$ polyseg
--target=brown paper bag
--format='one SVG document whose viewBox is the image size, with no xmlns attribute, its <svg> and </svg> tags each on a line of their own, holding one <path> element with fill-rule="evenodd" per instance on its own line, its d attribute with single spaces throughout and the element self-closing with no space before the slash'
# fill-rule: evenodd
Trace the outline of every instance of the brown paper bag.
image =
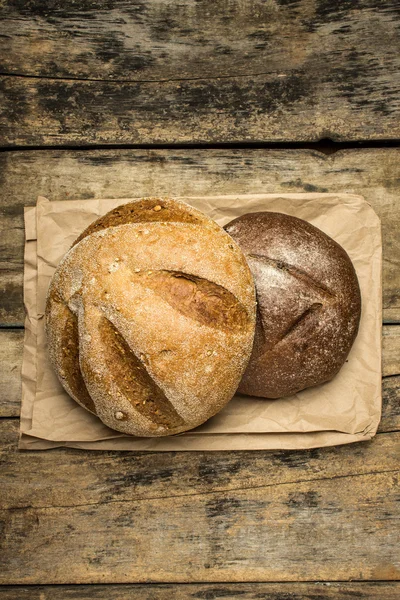
<svg viewBox="0 0 400 600">
<path fill-rule="evenodd" d="M 362 314 L 359 333 L 347 361 L 339 373 L 331 382 L 305 390 L 291 397 L 277 400 L 266 400 L 238 395 L 217 415 L 195 430 L 174 437 L 152 439 L 126 436 L 108 428 L 96 417 L 81 407 L 65 393 L 52 369 L 47 356 L 43 317 L 48 284 L 57 264 L 79 234 L 94 220 L 116 206 L 129 200 L 93 200 L 54 202 L 39 197 L 36 208 L 25 208 L 26 233 L 24 299 L 27 313 L 24 351 L 20 449 L 41 449 L 62 446 L 90 449 L 157 450 L 224 450 L 308 448 L 340 444 L 370 439 L 376 433 L 381 411 L 381 238 L 379 219 L 369 205 L 359 196 L 340 194 L 315 194 L 251 195 L 236 196 L 192 197 L 181 199 L 206 213 L 221 225 L 244 213 L 265 210 L 282 212 L 302 218 L 314 224 L 341 244 L 351 257 L 358 275 L 362 297 Z"/>
</svg>

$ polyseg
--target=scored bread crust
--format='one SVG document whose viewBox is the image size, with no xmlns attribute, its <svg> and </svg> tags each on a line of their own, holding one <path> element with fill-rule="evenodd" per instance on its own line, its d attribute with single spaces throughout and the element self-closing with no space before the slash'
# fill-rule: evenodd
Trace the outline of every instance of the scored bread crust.
<svg viewBox="0 0 400 600">
<path fill-rule="evenodd" d="M 241 247 L 246 256 L 254 277 L 258 302 L 256 331 L 251 359 L 239 387 L 241 393 L 268 398 L 277 398 L 290 395 L 308 387 L 331 380 L 344 364 L 358 331 L 361 309 L 361 297 L 356 273 L 349 257 L 343 248 L 320 230 L 304 220 L 284 214 L 271 212 L 261 212 L 243 215 L 226 225 L 225 229 Z"/>
<path fill-rule="evenodd" d="M 96 221 L 81 235 L 57 268 L 49 288 L 46 309 L 46 328 L 50 358 L 62 385 L 77 402 L 98 416 L 107 425 L 124 433 L 152 437 L 176 434 L 198 426 L 219 411 L 234 395 L 251 353 L 255 324 L 255 293 L 253 279 L 245 258 L 237 244 L 212 220 L 186 204 L 168 199 L 145 199 L 121 206 Z"/>
</svg>

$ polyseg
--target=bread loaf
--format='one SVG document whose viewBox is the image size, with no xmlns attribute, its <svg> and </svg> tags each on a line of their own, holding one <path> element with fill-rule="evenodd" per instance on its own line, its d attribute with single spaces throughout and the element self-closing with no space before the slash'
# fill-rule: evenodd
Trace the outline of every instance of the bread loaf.
<svg viewBox="0 0 400 600">
<path fill-rule="evenodd" d="M 255 327 L 255 293 L 252 275 L 242 252 L 230 236 L 205 215 L 181 202 L 162 199 L 146 199 L 121 206 L 99 219 L 83 232 L 57 268 L 49 287 L 46 309 L 46 328 L 50 359 L 65 390 L 81 405 L 98 416 L 108 426 L 124 433 L 152 437 L 176 434 L 198 426 L 219 411 L 233 396 L 250 357 Z"/>
<path fill-rule="evenodd" d="M 355 271 L 349 257 L 342 247 L 320 230 L 303 220 L 279 213 L 262 212 L 243 215 L 228 224 L 225 229 L 240 245 L 246 256 L 255 280 L 258 305 L 256 331 L 252 356 L 239 388 L 241 393 L 269 398 L 276 398 L 290 395 L 305 388 L 328 381 L 339 371 L 346 359 L 358 331 L 361 307 L 360 291 Z"/>
</svg>

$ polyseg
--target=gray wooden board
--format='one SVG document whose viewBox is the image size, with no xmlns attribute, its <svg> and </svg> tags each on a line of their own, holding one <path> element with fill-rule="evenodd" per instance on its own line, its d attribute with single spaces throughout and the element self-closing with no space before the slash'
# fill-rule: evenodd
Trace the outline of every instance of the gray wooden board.
<svg viewBox="0 0 400 600">
<path fill-rule="evenodd" d="M 17 450 L 19 423 L 14 419 L 0 419 L 0 454 L 2 465 L 2 492 L 0 502 L 0 510 L 46 509 L 51 507 L 76 508 L 83 506 L 95 506 L 112 502 L 128 503 L 154 499 L 182 498 L 219 492 L 266 488 L 303 482 L 318 486 L 318 481 L 336 480 L 339 488 L 343 478 L 393 471 L 399 468 L 398 460 L 400 451 L 400 428 L 397 416 L 397 431 L 379 433 L 371 441 L 334 447 L 308 450 L 284 451 L 177 452 L 159 453 L 108 451 L 86 451 L 60 448 L 41 452 Z"/>
<path fill-rule="evenodd" d="M 133 150 L 65 151 L 61 150 L 10 152 L 0 153 L 1 197 L 0 230 L 0 325 L 22 325 L 24 316 L 22 300 L 23 223 L 23 205 L 34 205 L 37 195 L 43 195 L 52 200 L 79 198 L 122 198 L 153 195 L 186 195 L 305 192 L 345 192 L 361 194 L 371 204 L 382 220 L 384 262 L 383 269 L 383 295 L 384 321 L 388 323 L 400 322 L 400 245 L 399 241 L 400 219 L 399 197 L 400 193 L 400 149 L 345 150 L 329 156 L 308 150 Z"/>
<path fill-rule="evenodd" d="M 21 373 L 24 331 L 20 329 L 4 329 L 0 331 L 0 417 L 19 416 L 20 411 L 21 391 Z"/>
<path fill-rule="evenodd" d="M 1 81 L 3 95 L 0 140 L 3 145 L 62 144 L 281 141 L 317 140 L 324 137 L 345 140 L 398 138 L 400 130 L 399 109 L 400 63 L 399 9 L 397 0 L 362 0 L 334 3 L 324 0 L 255 0 L 243 3 L 183 0 L 178 3 L 148 0 L 133 3 L 126 0 L 67 1 L 41 0 L 4 0 L 1 5 L 1 72 L 6 74 Z"/>
<path fill-rule="evenodd" d="M 81 583 L 206 582 L 360 580 L 399 580 L 400 564 L 398 550 L 398 530 L 399 472 L 396 467 L 385 472 L 382 464 L 379 473 L 285 484 L 175 497 L 172 486 L 168 486 L 169 496 L 122 501 L 112 499 L 104 503 L 73 506 L 27 507 L 0 512 L 2 525 L 0 582 L 4 584 Z M 47 487 L 48 480 L 40 482 Z"/>
<path fill-rule="evenodd" d="M 351 598 L 367 600 L 398 600 L 400 593 L 400 582 L 327 582 L 325 583 L 255 583 L 193 584 L 140 584 L 60 586 L 7 586 L 0 589 L 0 597 L 4 600 L 123 600 L 134 600 L 347 600 Z"/>
<path fill-rule="evenodd" d="M 140 81 L 246 75 L 250 73 L 271 72 L 309 71 L 319 65 L 326 81 L 330 70 L 342 66 L 342 77 L 351 66 L 359 71 L 354 86 L 363 78 L 365 86 L 379 71 L 380 66 L 390 85 L 390 75 L 395 65 L 399 10 L 396 0 L 359 0 L 355 3 L 341 2 L 335 4 L 321 0 L 278 0 L 267 2 L 260 0 L 239 4 L 228 0 L 223 2 L 182 0 L 178 3 L 170 3 L 159 0 L 143 0 L 132 2 L 128 0 L 80 0 L 31 0 L 27 2 L 15 0 L 2 0 L 1 71 L 5 73 L 64 78 Z M 377 57 L 385 57 L 389 64 L 379 65 Z M 373 54 L 376 58 L 373 65 L 369 60 Z"/>
<path fill-rule="evenodd" d="M 379 431 L 386 432 L 400 430 L 400 377 L 388 377 L 383 380 L 382 417 L 378 430 Z"/>
<path fill-rule="evenodd" d="M 396 375 L 400 373 L 400 327 L 393 326 L 395 327 L 383 327 L 383 357 L 382 368 L 384 376 Z"/>
</svg>

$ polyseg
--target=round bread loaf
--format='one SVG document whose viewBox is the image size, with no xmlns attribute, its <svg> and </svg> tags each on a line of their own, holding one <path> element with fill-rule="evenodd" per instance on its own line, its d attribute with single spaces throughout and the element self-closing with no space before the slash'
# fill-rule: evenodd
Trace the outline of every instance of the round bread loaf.
<svg viewBox="0 0 400 600">
<path fill-rule="evenodd" d="M 241 247 L 245 254 L 255 280 L 258 305 L 256 331 L 251 359 L 238 390 L 245 394 L 269 398 L 277 398 L 290 395 L 308 387 L 328 381 L 337 373 L 345 361 L 357 334 L 361 308 L 360 291 L 356 274 L 349 257 L 342 247 L 321 231 L 306 221 L 280 213 L 260 212 L 241 216 L 228 224 L 225 229 Z"/>
<path fill-rule="evenodd" d="M 94 222 L 78 239 L 57 268 L 48 291 L 46 310 L 46 329 L 50 359 L 65 390 L 81 405 L 98 416 L 109 427 L 125 433 L 152 437 L 176 434 L 198 426 L 219 411 L 233 397 L 250 356 L 254 337 L 256 305 L 253 279 L 244 255 L 228 234 L 209 218 L 184 203 L 165 199 L 146 199 L 121 206 Z"/>
</svg>

